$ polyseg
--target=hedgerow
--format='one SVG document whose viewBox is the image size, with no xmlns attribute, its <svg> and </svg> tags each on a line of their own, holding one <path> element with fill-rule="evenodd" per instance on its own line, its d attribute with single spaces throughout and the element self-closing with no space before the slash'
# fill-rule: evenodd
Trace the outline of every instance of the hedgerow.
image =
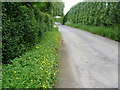
<svg viewBox="0 0 120 90">
<path fill-rule="evenodd" d="M 54 85 L 56 77 L 56 75 L 58 71 L 57 69 L 59 57 L 60 38 L 60 34 L 58 30 L 58 29 L 53 27 L 54 23 L 54 18 L 53 20 L 54 15 L 62 15 L 62 14 L 61 10 L 56 9 L 59 8 L 58 3 L 46 2 L 3 2 L 2 5 L 2 34 L 3 32 L 2 39 L 2 51 L 3 49 L 2 56 L 2 60 L 3 64 L 1 68 L 1 64 L 0 66 L 0 70 L 2 68 L 2 71 L 3 77 L 0 72 L 0 76 L 2 76 L 2 88 L 52 88 Z M 1 82 L 1 77 L 0 79 L 0 84 Z M 57 6 L 57 7 L 54 6 L 58 5 Z"/>
<path fill-rule="evenodd" d="M 98 28 L 102 27 L 104 29 L 102 30 L 95 28 L 94 29 L 96 30 L 92 30 L 94 31 L 94 33 L 107 37 L 108 37 L 114 40 L 119 40 L 120 34 L 119 34 L 115 34 L 118 32 L 119 33 L 120 19 L 120 11 L 119 6 L 120 2 L 81 2 L 77 4 L 72 7 L 64 17 L 63 22 L 63 24 L 70 24 L 72 25 L 73 23 L 73 26 L 77 26 L 77 28 L 79 28 L 83 26 L 84 24 L 87 28 L 89 26 L 89 28 L 87 29 L 84 30 L 92 31 L 89 29 L 90 28 L 92 29 L 94 27 L 98 27 Z M 106 31 L 106 27 L 107 29 L 109 31 Z M 113 29 L 112 31 L 110 30 Z M 103 31 L 103 35 L 102 33 Z"/>
<path fill-rule="evenodd" d="M 16 57 L 18 57 L 22 54 L 26 52 L 26 51 L 31 49 L 37 42 L 44 32 L 51 30 L 52 30 L 54 22 L 53 15 L 58 15 L 58 13 L 62 13 L 61 10 L 56 9 L 60 6 L 56 7 L 55 6 L 59 4 L 48 2 L 3 2 L 2 5 L 2 34 L 2 43 L 3 41 L 2 48 L 3 52 L 2 53 L 2 62 L 5 63 L 10 63 L 10 61 Z M 54 8 L 53 6 L 54 4 Z"/>
</svg>

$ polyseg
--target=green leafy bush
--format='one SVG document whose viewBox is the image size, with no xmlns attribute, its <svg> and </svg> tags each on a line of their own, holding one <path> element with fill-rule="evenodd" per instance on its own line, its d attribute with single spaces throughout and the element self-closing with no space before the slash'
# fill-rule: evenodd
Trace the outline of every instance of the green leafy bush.
<svg viewBox="0 0 120 90">
<path fill-rule="evenodd" d="M 72 23 L 77 23 L 85 25 L 97 25 L 95 26 L 103 25 L 108 27 L 114 25 L 115 25 L 119 26 L 120 22 L 120 11 L 119 6 L 120 2 L 81 2 L 73 6 L 70 10 L 66 15 L 64 19 L 66 20 L 64 20 L 65 22 L 70 21 Z"/>
<path fill-rule="evenodd" d="M 46 13 L 41 12 L 37 6 L 37 4 L 35 9 L 33 6 L 29 7 L 25 4 L 27 3 L 10 3 L 6 2 L 8 3 L 3 3 L 2 15 L 2 19 L 3 27 L 2 25 L 3 31 L 3 36 L 2 40 L 3 44 L 2 49 L 3 47 L 3 63 L 7 63 L 12 59 L 13 59 L 18 56 L 19 56 L 24 53 L 24 52 L 28 50 L 34 45 L 35 45 L 43 32 L 50 30 L 53 28 L 53 18 L 49 15 Z"/>
</svg>

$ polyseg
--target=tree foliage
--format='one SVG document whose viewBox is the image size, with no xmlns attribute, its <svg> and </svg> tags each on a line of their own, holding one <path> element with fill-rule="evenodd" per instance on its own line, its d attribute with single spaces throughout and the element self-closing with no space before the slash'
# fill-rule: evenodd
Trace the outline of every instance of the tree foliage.
<svg viewBox="0 0 120 90">
<path fill-rule="evenodd" d="M 52 30 L 54 22 L 53 16 L 56 15 L 62 15 L 63 13 L 59 8 L 58 10 L 59 6 L 57 6 L 63 4 L 50 2 L 3 2 L 2 5 L 2 29 L 3 27 L 2 34 L 3 32 L 2 38 L 3 46 L 2 44 L 3 56 L 3 63 L 7 63 L 12 59 L 22 54 L 27 50 L 28 50 L 34 45 L 36 44 L 42 34 L 43 33 L 49 30 Z"/>
<path fill-rule="evenodd" d="M 114 25 L 119 26 L 120 24 L 120 2 L 83 2 L 79 3 L 73 6 L 70 10 L 66 15 L 64 18 L 63 23 L 67 22 L 76 23 L 87 25 L 93 25 L 100 26 L 98 25 L 110 26 Z"/>
</svg>

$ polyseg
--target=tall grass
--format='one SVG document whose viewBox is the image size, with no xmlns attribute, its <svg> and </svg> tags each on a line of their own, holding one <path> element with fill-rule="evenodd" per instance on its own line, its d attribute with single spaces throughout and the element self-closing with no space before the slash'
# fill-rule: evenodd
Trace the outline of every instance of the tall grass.
<svg viewBox="0 0 120 90">
<path fill-rule="evenodd" d="M 0 64 L 0 89 L 2 89 L 2 64 Z"/>
<path fill-rule="evenodd" d="M 114 27 L 116 26 L 112 27 L 98 26 L 93 26 L 83 25 L 70 23 L 66 23 L 66 25 L 76 28 L 80 29 L 91 32 L 91 33 L 103 36 L 104 37 L 106 37 L 113 40 L 119 41 L 120 36 L 119 32 L 118 27 Z"/>
</svg>

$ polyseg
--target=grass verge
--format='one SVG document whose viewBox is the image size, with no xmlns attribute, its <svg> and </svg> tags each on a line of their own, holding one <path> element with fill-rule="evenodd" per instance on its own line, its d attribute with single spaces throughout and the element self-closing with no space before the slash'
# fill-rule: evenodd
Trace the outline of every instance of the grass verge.
<svg viewBox="0 0 120 90">
<path fill-rule="evenodd" d="M 0 90 L 2 89 L 2 64 L 0 64 Z"/>
<path fill-rule="evenodd" d="M 58 61 L 60 57 L 59 53 L 60 43 L 60 34 L 57 28 L 56 29 L 51 31 L 45 32 L 39 43 L 39 44 L 36 45 L 32 50 L 27 52 L 19 58 L 14 58 L 16 59 L 12 60 L 12 64 L 4 65 L 3 66 L 3 76 L 2 87 L 5 88 L 52 88 L 54 85 L 56 79 L 56 75 L 58 71 L 57 69 L 58 63 Z"/>
<path fill-rule="evenodd" d="M 118 27 L 114 27 L 110 28 L 112 27 L 98 26 L 91 26 L 76 24 L 66 24 L 66 25 L 76 28 L 80 29 L 91 32 L 91 33 L 103 36 L 104 37 L 106 37 L 113 40 L 119 41 L 120 36 L 119 32 Z"/>
</svg>

